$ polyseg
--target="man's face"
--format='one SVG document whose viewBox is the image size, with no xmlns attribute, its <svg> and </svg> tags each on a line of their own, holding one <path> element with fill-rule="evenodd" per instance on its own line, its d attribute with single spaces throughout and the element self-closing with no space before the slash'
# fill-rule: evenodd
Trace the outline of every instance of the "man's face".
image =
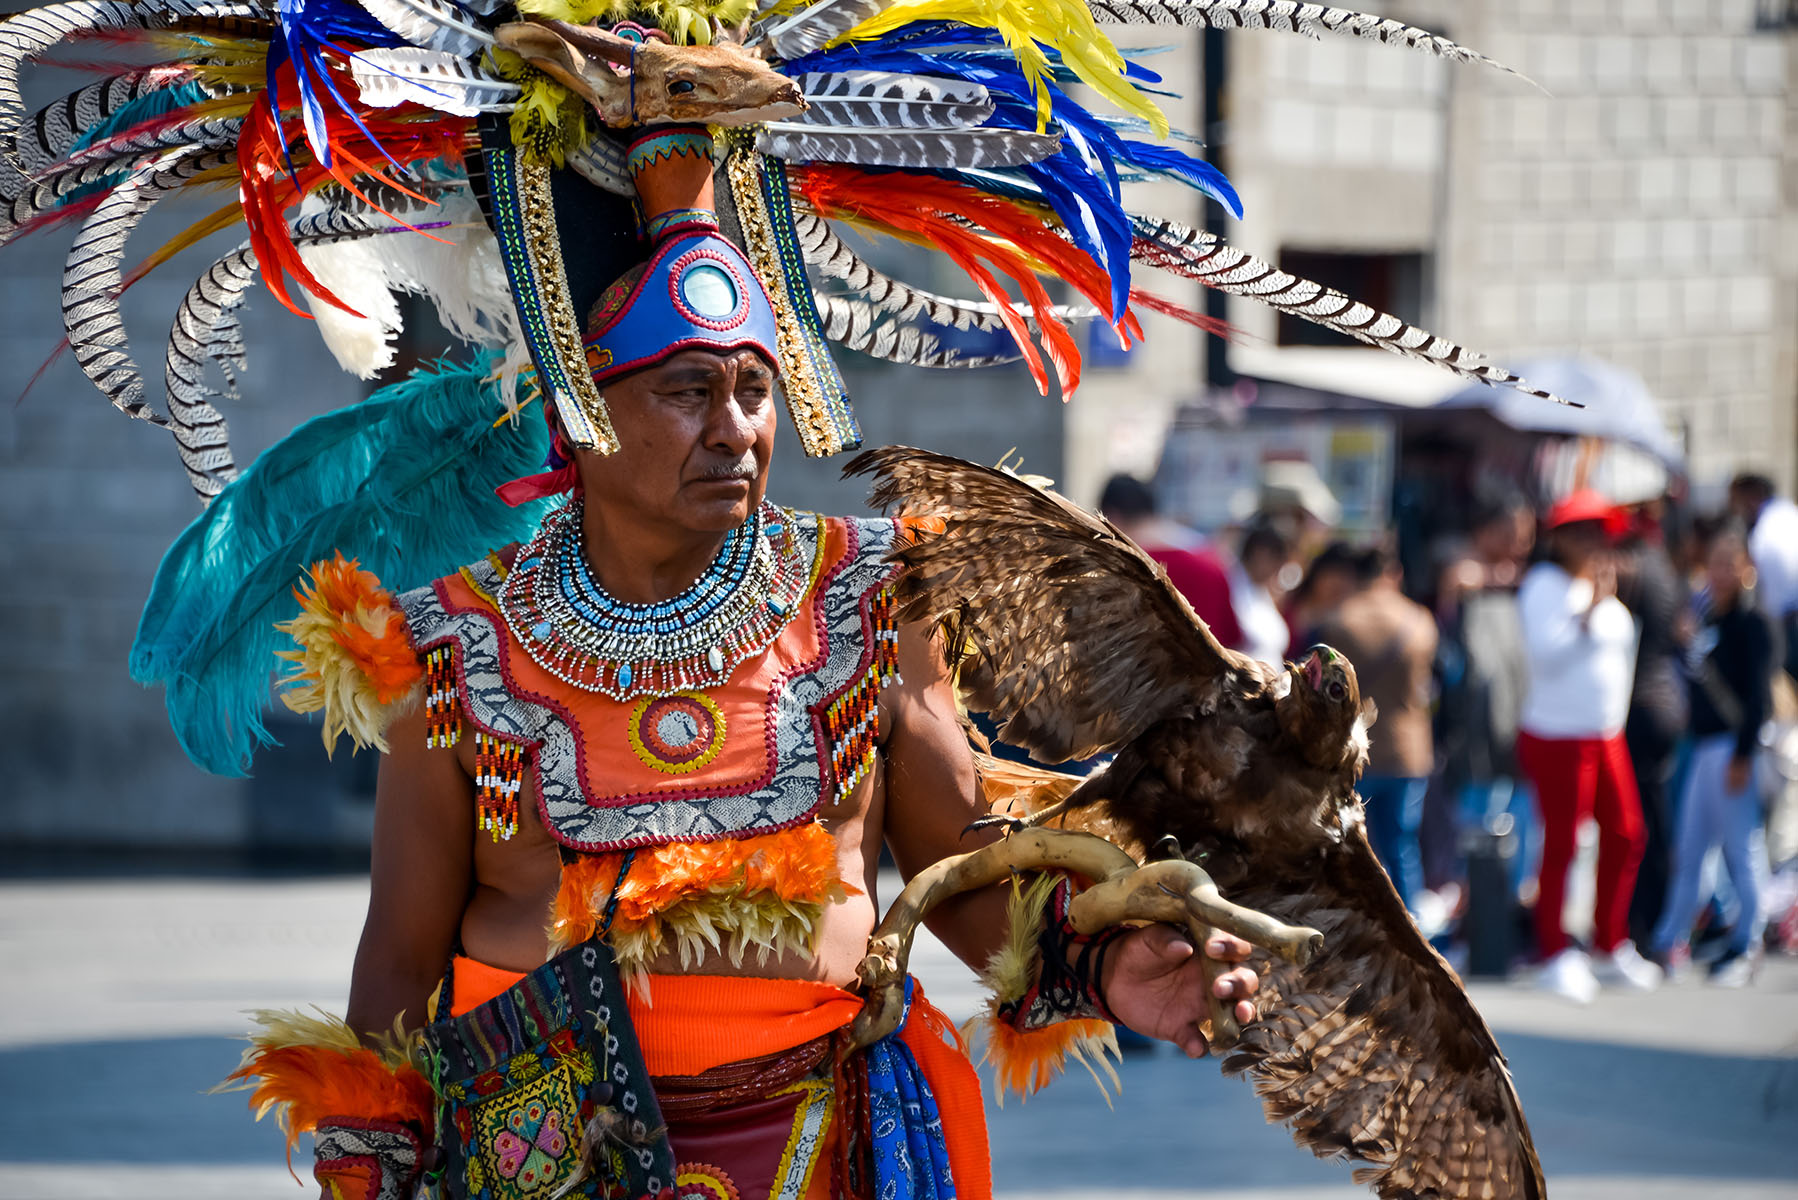
<svg viewBox="0 0 1798 1200">
<path fill-rule="evenodd" d="M 609 457 L 583 451 L 577 457 L 586 501 L 629 518 L 698 533 L 723 533 L 742 524 L 763 499 L 775 435 L 775 371 L 756 351 L 746 349 L 725 354 L 701 350 L 684 351 L 655 366 L 612 383 L 603 390 L 620 449 Z"/>
</svg>

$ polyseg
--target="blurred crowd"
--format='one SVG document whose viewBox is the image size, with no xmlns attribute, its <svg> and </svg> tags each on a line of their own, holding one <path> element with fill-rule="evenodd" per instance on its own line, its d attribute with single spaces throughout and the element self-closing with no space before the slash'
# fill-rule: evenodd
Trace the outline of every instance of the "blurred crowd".
<svg viewBox="0 0 1798 1200">
<path fill-rule="evenodd" d="M 1718 986 L 1750 985 L 1768 949 L 1798 952 L 1798 766 L 1798 507 L 1762 475 L 1738 475 L 1715 512 L 1662 500 L 1620 508 L 1586 488 L 1539 512 L 1518 493 L 1479 497 L 1466 530 L 1405 558 L 1428 566 L 1406 578 L 1394 546 L 1338 536 L 1339 509 L 1314 469 L 1301 464 L 1269 464 L 1254 517 L 1211 540 L 1158 514 L 1153 489 L 1133 476 L 1114 476 L 1101 497 L 1101 510 L 1145 548 L 1226 645 L 1275 663 L 1322 642 L 1349 656 L 1374 714 L 1371 758 L 1360 785 L 1369 840 L 1424 933 L 1469 973 L 1495 975 L 1528 965 L 1539 985 L 1583 1004 L 1605 986 L 1648 991 L 1670 974 L 1701 969 Z"/>
</svg>

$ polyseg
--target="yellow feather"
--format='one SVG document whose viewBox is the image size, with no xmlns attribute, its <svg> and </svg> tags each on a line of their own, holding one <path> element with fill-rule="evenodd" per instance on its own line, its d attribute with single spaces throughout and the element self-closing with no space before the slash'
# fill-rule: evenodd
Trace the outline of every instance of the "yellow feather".
<svg viewBox="0 0 1798 1200">
<path fill-rule="evenodd" d="M 1051 67 L 1044 45 L 1058 51 L 1064 64 L 1083 82 L 1125 112 L 1146 120 L 1158 137 L 1166 137 L 1170 129 L 1165 115 L 1125 77 L 1123 54 L 1099 28 L 1082 0 L 902 0 L 833 39 L 830 45 L 873 38 L 915 22 L 949 21 L 996 30 L 1015 54 L 1036 95 L 1039 132 L 1047 127 L 1051 101 L 1046 82 Z"/>
<path fill-rule="evenodd" d="M 148 255 L 132 272 L 132 279 L 141 278 L 190 246 L 215 233 L 241 222 L 243 218 L 241 202 L 235 199 L 208 216 L 201 219 Z"/>
</svg>

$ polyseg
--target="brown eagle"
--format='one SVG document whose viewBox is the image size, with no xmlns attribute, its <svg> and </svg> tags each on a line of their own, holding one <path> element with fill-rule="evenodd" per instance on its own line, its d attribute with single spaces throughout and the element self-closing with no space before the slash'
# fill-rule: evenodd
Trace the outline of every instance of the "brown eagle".
<svg viewBox="0 0 1798 1200">
<path fill-rule="evenodd" d="M 1324 947 L 1303 968 L 1260 954 L 1261 1012 L 1223 1057 L 1224 1071 L 1251 1079 L 1270 1121 L 1284 1123 L 1300 1145 L 1323 1157 L 1358 1160 L 1354 1177 L 1388 1200 L 1536 1200 L 1547 1195 L 1541 1169 L 1503 1054 L 1453 972 L 1418 932 L 1366 840 L 1354 785 L 1366 761 L 1367 731 L 1352 664 L 1327 647 L 1313 647 L 1301 663 L 1274 668 L 1222 647 L 1151 559 L 1110 523 L 1005 472 L 910 448 L 889 447 L 860 455 L 844 474 L 874 474 L 873 502 L 922 518 L 921 533 L 894 553 L 905 569 L 897 584 L 901 621 L 941 621 L 969 708 L 991 713 L 1004 740 L 1051 764 L 1113 751 L 1113 762 L 1080 784 L 1046 781 L 1041 796 L 1061 799 L 1028 818 L 1102 834 L 1140 859 L 1171 837 L 1183 856 L 1202 865 L 1230 901 L 1323 933 Z"/>
</svg>

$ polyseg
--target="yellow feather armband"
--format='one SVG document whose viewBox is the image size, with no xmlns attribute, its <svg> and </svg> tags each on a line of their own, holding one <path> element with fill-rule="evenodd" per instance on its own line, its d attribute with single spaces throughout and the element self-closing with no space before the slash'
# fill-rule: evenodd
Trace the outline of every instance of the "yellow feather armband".
<svg viewBox="0 0 1798 1200">
<path fill-rule="evenodd" d="M 372 747 L 386 752 L 385 732 L 391 721 L 417 702 L 424 673 L 404 616 L 375 575 L 338 553 L 333 560 L 321 560 L 310 567 L 308 582 L 293 591 L 302 608 L 298 616 L 275 627 L 293 637 L 299 649 L 276 652 L 296 667 L 283 681 L 281 700 L 295 713 L 324 712 L 323 740 L 329 753 L 341 734 L 348 734 L 356 748 Z"/>
<path fill-rule="evenodd" d="M 993 1065 L 1000 1103 L 1009 1091 L 1025 1098 L 1047 1085 L 1071 1059 L 1087 1067 L 1103 1093 L 1120 1083 L 1106 1056 L 1119 1053 L 1112 1024 L 1094 1005 L 1072 1001 L 1055 1002 L 1044 986 L 1044 938 L 1065 907 L 1067 878 L 1056 873 L 1037 874 L 1027 886 L 1014 883 L 1008 909 L 1009 929 L 1006 943 L 991 956 L 980 976 L 991 992 L 984 1012 L 971 1019 L 963 1029 L 964 1036 L 981 1044 L 979 1065 Z"/>
</svg>

